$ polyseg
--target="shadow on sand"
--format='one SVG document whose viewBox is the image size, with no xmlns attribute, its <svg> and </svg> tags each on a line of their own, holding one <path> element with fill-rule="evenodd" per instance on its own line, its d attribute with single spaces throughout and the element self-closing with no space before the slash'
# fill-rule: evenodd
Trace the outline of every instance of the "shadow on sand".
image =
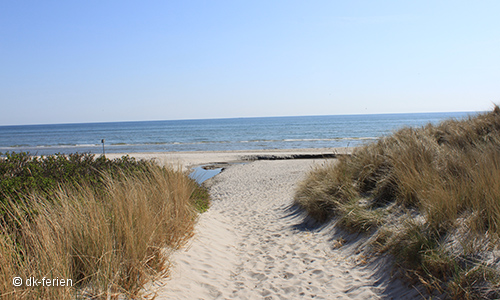
<svg viewBox="0 0 500 300">
<path fill-rule="evenodd" d="M 397 267 L 395 260 L 392 255 L 385 253 L 383 254 L 375 253 L 370 245 L 372 236 L 368 233 L 353 233 L 336 226 L 337 220 L 334 219 L 328 222 L 318 222 L 297 205 L 292 205 L 284 209 L 287 214 L 283 217 L 292 221 L 292 228 L 297 231 L 314 233 L 322 236 L 330 242 L 332 251 L 341 251 L 342 256 L 353 258 L 358 263 L 352 268 L 368 269 L 372 271 L 373 275 L 373 287 L 376 289 L 383 299 L 427 299 L 431 297 L 419 283 L 417 278 L 412 278 L 404 274 Z M 445 295 L 432 295 L 432 299 L 445 299 Z"/>
</svg>

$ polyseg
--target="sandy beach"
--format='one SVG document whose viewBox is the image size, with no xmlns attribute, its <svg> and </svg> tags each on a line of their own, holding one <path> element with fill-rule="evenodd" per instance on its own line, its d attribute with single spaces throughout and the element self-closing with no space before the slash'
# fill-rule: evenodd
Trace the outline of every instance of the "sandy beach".
<svg viewBox="0 0 500 300">
<path fill-rule="evenodd" d="M 133 153 L 109 153 L 105 156 L 111 159 L 120 157 L 124 155 L 128 155 L 140 159 L 145 159 L 152 160 L 161 165 L 167 165 L 181 166 L 187 169 L 197 166 L 204 165 L 209 165 L 243 163 L 258 160 L 264 160 L 297 159 L 311 157 L 311 156 L 320 158 L 325 157 L 330 157 L 338 155 L 349 154 L 353 148 L 316 148 L 314 149 L 293 149 L 259 150 L 212 151 L 169 152 Z"/>
<path fill-rule="evenodd" d="M 212 199 L 211 208 L 200 216 L 194 237 L 186 247 L 171 255 L 172 268 L 169 277 L 152 283 L 147 289 L 156 294 L 159 299 L 422 299 L 423 292 L 413 288 L 393 274 L 390 258 L 370 258 L 362 251 L 366 242 L 363 236 L 344 232 L 336 228 L 333 223 L 320 225 L 305 217 L 303 213 L 292 205 L 296 185 L 314 166 L 335 158 L 320 158 L 323 153 L 346 154 L 350 149 L 302 149 L 295 150 L 238 151 L 226 152 L 202 152 L 129 154 L 134 157 L 153 159 L 160 163 L 183 164 L 186 168 L 209 164 L 224 164 L 224 171 L 204 183 L 209 189 Z"/>
</svg>

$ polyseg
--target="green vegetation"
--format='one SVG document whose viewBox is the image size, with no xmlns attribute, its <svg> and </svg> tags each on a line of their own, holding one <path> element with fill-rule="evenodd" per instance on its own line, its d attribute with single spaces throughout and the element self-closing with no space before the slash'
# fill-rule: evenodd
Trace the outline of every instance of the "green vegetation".
<svg viewBox="0 0 500 300">
<path fill-rule="evenodd" d="M 196 184 L 195 188 L 191 196 L 194 201 L 194 204 L 197 211 L 201 213 L 205 212 L 209 209 L 210 203 L 210 197 L 209 193 L 207 189 L 200 185 Z"/>
<path fill-rule="evenodd" d="M 312 216 L 321 221 L 336 219 L 339 225 L 354 231 L 366 232 L 372 237 L 374 250 L 381 253 L 390 252 L 396 257 L 399 265 L 403 267 L 431 291 L 444 292 L 455 298 L 483 299 L 500 297 L 500 281 L 498 259 L 493 259 L 499 247 L 500 227 L 500 108 L 496 106 L 492 112 L 471 116 L 464 120 L 447 120 L 436 126 L 430 124 L 421 128 L 404 128 L 374 143 L 354 149 L 352 155 L 317 168 L 301 183 L 294 201 Z"/>
<path fill-rule="evenodd" d="M 25 153 L 16 154 L 12 153 L 0 158 L 0 207 L 1 211 L 0 234 L 0 299 L 62 299 L 89 298 L 107 299 L 123 295 L 134 298 L 140 295 L 145 284 L 156 277 L 167 274 L 169 265 L 167 249 L 177 249 L 191 237 L 198 212 L 208 209 L 208 194 L 184 173 L 169 167 L 161 167 L 148 161 L 138 161 L 127 156 L 113 160 L 87 154 L 57 155 L 45 157 L 35 157 Z M 13 287 L 12 279 L 17 276 L 24 278 L 49 278 L 72 279 L 73 287 Z"/>
<path fill-rule="evenodd" d="M 47 196 L 53 194 L 59 185 L 77 185 L 84 182 L 103 187 L 103 172 L 114 176 L 131 174 L 140 172 L 147 169 L 149 162 L 142 160 L 137 160 L 128 156 L 124 156 L 118 159 L 112 160 L 107 159 L 103 156 L 95 157 L 91 154 L 81 154 L 57 155 L 42 157 L 33 156 L 28 153 L 6 153 L 3 158 L 0 158 L 0 192 L 2 196 L 1 201 L 5 202 L 7 198 L 11 200 L 18 200 L 22 198 L 26 195 L 33 192 Z"/>
</svg>

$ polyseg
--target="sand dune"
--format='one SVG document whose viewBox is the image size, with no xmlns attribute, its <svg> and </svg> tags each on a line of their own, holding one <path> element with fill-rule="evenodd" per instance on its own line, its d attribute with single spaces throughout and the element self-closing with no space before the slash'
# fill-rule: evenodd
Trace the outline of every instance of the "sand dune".
<svg viewBox="0 0 500 300">
<path fill-rule="evenodd" d="M 149 289 L 157 292 L 157 299 L 422 299 L 420 292 L 393 276 L 387 259 L 369 260 L 361 250 L 364 241 L 361 236 L 347 234 L 339 231 L 331 224 L 319 226 L 308 220 L 292 205 L 295 186 L 313 165 L 325 161 L 319 160 L 296 160 L 258 161 L 232 165 L 215 177 L 209 180 L 210 192 L 213 199 L 212 207 L 200 217 L 195 236 L 186 248 L 174 253 L 172 257 L 173 267 L 169 278 L 155 282 Z"/>
</svg>

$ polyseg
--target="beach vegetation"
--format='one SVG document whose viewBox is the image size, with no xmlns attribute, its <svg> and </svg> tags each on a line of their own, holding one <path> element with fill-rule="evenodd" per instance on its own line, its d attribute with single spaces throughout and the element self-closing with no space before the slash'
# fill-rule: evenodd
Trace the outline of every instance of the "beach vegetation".
<svg viewBox="0 0 500 300">
<path fill-rule="evenodd" d="M 209 200 L 205 190 L 178 168 L 159 166 L 149 161 L 133 159 L 127 156 L 113 160 L 88 154 L 60 155 L 44 157 L 35 157 L 26 153 L 9 153 L 0 158 L 1 196 L 0 207 L 2 211 L 2 219 L 0 223 L 0 299 L 113 299 L 124 296 L 130 298 L 155 296 L 146 292 L 145 285 L 153 279 L 169 275 L 169 254 L 183 245 L 192 235 L 198 212 L 207 209 Z M 29 278 L 39 280 L 46 279 L 71 279 L 71 286 L 48 287 L 40 284 L 36 287 L 27 285 Z M 17 277 L 23 281 L 20 287 L 14 286 L 13 281 Z"/>
<path fill-rule="evenodd" d="M 436 125 L 430 124 L 417 128 L 403 128 L 370 144 L 355 148 L 350 156 L 342 156 L 337 160 L 315 168 L 299 186 L 295 196 L 295 203 L 319 221 L 335 221 L 338 225 L 353 231 L 366 233 L 372 239 L 372 250 L 381 253 L 389 253 L 395 256 L 398 265 L 408 271 L 433 293 L 444 293 L 454 298 L 481 299 L 495 299 L 500 297 L 500 259 L 498 255 L 500 232 L 500 108 L 496 105 L 492 111 L 468 116 L 463 119 L 448 119 Z"/>
</svg>

